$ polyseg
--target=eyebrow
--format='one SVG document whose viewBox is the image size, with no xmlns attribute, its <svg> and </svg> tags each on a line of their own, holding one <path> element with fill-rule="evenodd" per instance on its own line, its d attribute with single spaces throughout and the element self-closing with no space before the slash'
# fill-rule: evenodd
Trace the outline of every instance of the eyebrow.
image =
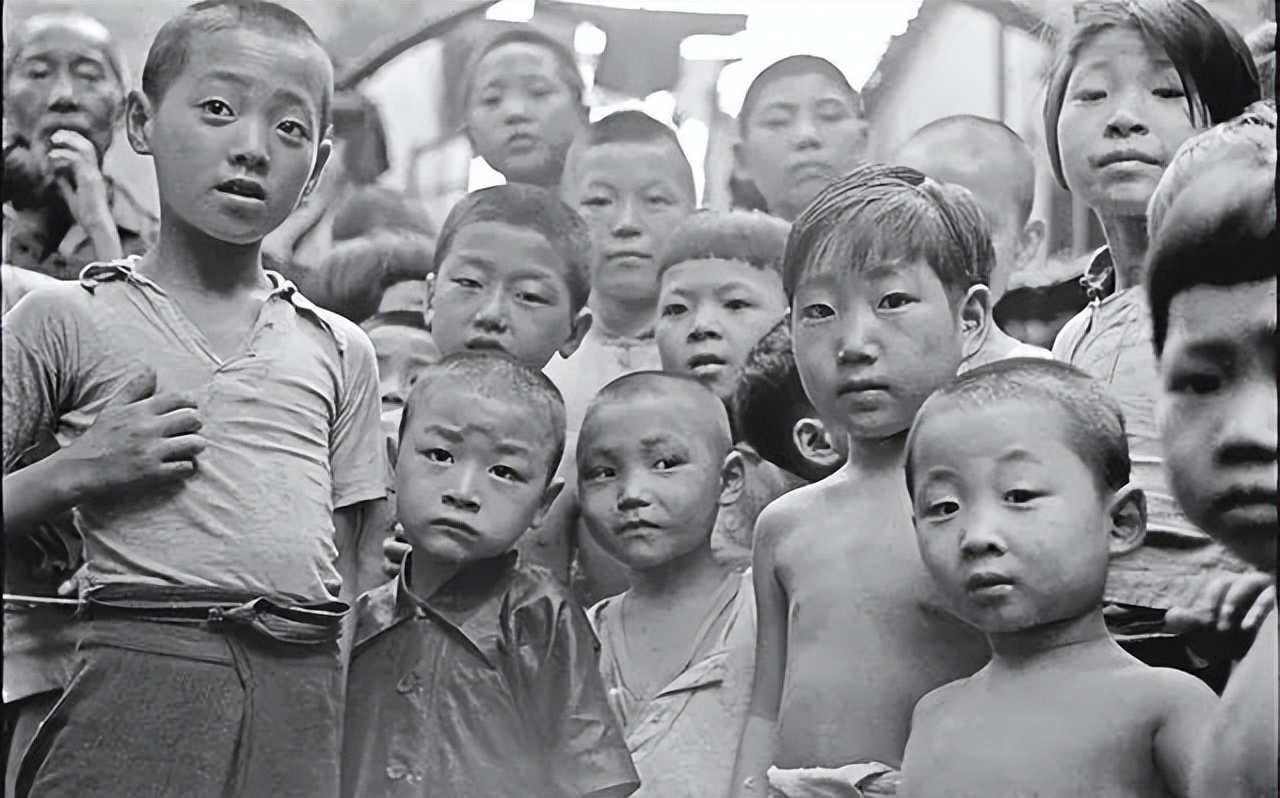
<svg viewBox="0 0 1280 798">
<path fill-rule="evenodd" d="M 461 431 L 454 428 L 446 427 L 439 424 L 428 424 L 422 428 L 425 432 L 434 433 L 445 439 L 447 441 L 453 443 L 460 443 L 463 439 Z"/>
<path fill-rule="evenodd" d="M 1042 459 L 1030 451 L 1019 447 L 1015 447 L 999 455 L 996 459 L 997 463 L 1003 464 L 1008 463 L 1020 463 L 1027 462 L 1042 463 Z"/>
<path fill-rule="evenodd" d="M 501 441 L 494 446 L 495 452 L 501 455 L 512 455 L 529 457 L 534 451 L 534 448 L 525 444 L 515 441 Z"/>
</svg>

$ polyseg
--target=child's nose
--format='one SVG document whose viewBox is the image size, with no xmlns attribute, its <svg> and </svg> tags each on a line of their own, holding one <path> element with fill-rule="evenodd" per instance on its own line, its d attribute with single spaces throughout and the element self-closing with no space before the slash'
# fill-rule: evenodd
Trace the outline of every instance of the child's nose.
<svg viewBox="0 0 1280 798">
<path fill-rule="evenodd" d="M 626 238 L 639 236 L 643 231 L 640 222 L 639 210 L 636 201 L 629 197 L 623 197 L 616 205 L 617 210 L 612 226 L 612 234 L 618 238 Z"/>
<path fill-rule="evenodd" d="M 476 512 L 481 508 L 478 493 L 476 489 L 476 475 L 474 469 L 463 467 L 458 469 L 457 482 L 445 490 L 442 496 L 442 501 L 445 506 L 467 512 Z"/>
<path fill-rule="evenodd" d="M 993 512 L 983 512 L 977 508 L 972 508 L 962 529 L 961 546 L 961 553 L 967 559 L 977 558 L 983 556 L 997 556 L 1007 551 L 1007 546 L 1000 530 L 1001 520 Z"/>
<path fill-rule="evenodd" d="M 1107 124 L 1107 135 L 1112 136 L 1125 137 L 1143 135 L 1149 132 L 1148 127 L 1144 121 L 1145 100 L 1132 91 L 1118 94 L 1112 107 L 1112 112 Z"/>
<path fill-rule="evenodd" d="M 1223 465 L 1274 464 L 1277 459 L 1277 415 L 1276 388 L 1273 382 L 1256 381 L 1241 386 L 1224 409 L 1222 426 L 1218 444 L 1217 460 Z"/>
<path fill-rule="evenodd" d="M 506 309 L 506 302 L 504 294 L 501 290 L 493 290 L 484 297 L 481 306 L 476 310 L 475 319 L 478 326 L 499 332 L 505 329 Z"/>
<path fill-rule="evenodd" d="M 269 132 L 268 127 L 250 116 L 241 120 L 240 129 L 240 135 L 234 146 L 231 156 L 232 163 L 247 169 L 252 172 L 264 170 L 269 162 L 267 139 Z"/>
</svg>

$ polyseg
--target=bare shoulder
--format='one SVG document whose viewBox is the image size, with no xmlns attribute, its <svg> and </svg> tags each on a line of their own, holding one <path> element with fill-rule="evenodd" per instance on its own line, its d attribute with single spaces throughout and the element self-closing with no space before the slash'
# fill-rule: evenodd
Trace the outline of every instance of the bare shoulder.
<svg viewBox="0 0 1280 798">
<path fill-rule="evenodd" d="M 954 709 L 956 704 L 968 693 L 972 682 L 980 676 L 976 675 L 950 682 L 934 689 L 927 693 L 916 703 L 913 713 L 912 728 L 918 728 L 930 725 L 941 716 Z"/>
<path fill-rule="evenodd" d="M 1170 668 L 1154 667 L 1146 667 L 1140 678 L 1145 687 L 1144 693 L 1151 700 L 1176 711 L 1181 710 L 1213 707 L 1218 700 L 1216 694 L 1202 681 L 1196 677 L 1184 672 Z"/>
</svg>

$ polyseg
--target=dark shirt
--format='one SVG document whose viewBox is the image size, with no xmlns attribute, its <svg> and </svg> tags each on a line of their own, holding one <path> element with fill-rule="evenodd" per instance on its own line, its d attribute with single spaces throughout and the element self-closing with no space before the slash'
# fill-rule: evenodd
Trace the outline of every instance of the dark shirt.
<svg viewBox="0 0 1280 798">
<path fill-rule="evenodd" d="M 516 564 L 515 552 L 468 565 L 428 600 L 414 595 L 407 586 L 412 557 L 406 559 L 399 579 L 366 593 L 358 599 L 356 642 L 349 673 L 342 768 L 342 796 L 368 798 L 379 796 L 572 796 L 639 783 L 625 741 L 609 706 L 598 668 L 599 644 L 583 612 L 563 586 L 544 570 Z"/>
</svg>

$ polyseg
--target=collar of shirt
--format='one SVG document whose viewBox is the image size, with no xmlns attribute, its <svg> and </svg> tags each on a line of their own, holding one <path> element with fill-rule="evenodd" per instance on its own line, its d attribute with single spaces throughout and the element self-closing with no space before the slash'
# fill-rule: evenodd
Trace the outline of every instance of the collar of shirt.
<svg viewBox="0 0 1280 798">
<path fill-rule="evenodd" d="M 79 279 L 80 285 L 92 294 L 100 284 L 122 280 L 159 294 L 168 299 L 168 295 L 162 287 L 135 271 L 141 256 L 132 256 L 120 260 L 101 263 L 91 263 L 82 270 Z M 340 353 L 345 350 L 345 338 L 338 334 L 316 306 L 298 291 L 294 284 L 275 271 L 263 270 L 272 285 L 268 300 L 278 299 L 288 301 L 295 309 L 308 317 L 337 341 Z"/>
<path fill-rule="evenodd" d="M 1103 247 L 1095 252 L 1085 273 L 1080 279 L 1080 283 L 1091 301 L 1104 299 L 1115 292 L 1115 285 L 1114 264 L 1108 247 Z"/>
</svg>

